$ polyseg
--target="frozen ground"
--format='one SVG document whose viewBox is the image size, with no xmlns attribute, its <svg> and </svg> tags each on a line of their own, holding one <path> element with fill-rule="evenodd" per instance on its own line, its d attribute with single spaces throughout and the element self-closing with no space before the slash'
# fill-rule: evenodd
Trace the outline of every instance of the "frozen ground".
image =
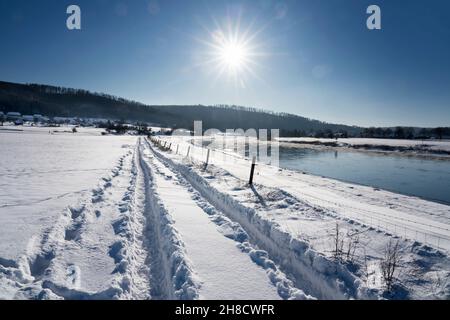
<svg viewBox="0 0 450 320">
<path fill-rule="evenodd" d="M 338 140 L 334 139 L 316 138 L 279 138 L 278 140 L 281 142 L 293 144 L 301 144 L 318 145 L 342 147 L 357 149 L 388 152 L 397 152 L 401 153 L 446 156 L 450 155 L 450 140 L 417 140 L 383 139 L 357 138 L 339 138 Z"/>
<path fill-rule="evenodd" d="M 0 299 L 340 299 L 417 298 L 448 299 L 450 295 L 448 255 L 450 207 L 371 188 L 352 185 L 264 165 L 258 165 L 253 188 L 247 185 L 249 160 L 217 150 L 211 152 L 209 165 L 205 167 L 206 150 L 192 145 L 183 138 L 165 138 L 173 144 L 170 151 L 145 138 L 102 136 L 96 131 L 48 134 L 48 130 L 31 128 L 20 132 L 0 131 L 1 160 L 0 209 Z M 380 269 L 386 245 L 398 241 L 401 259 L 395 275 L 398 279 L 390 292 L 386 292 Z M 338 258 L 333 251 L 336 233 L 342 243 L 342 253 Z"/>
</svg>

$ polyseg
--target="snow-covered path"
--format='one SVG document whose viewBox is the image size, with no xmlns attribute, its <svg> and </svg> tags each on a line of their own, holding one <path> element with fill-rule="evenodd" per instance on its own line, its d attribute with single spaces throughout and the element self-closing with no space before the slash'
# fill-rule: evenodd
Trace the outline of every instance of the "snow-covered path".
<svg viewBox="0 0 450 320">
<path fill-rule="evenodd" d="M 15 261 L 5 260 L 0 254 L 0 298 L 14 299 L 197 299 L 302 299 L 310 298 L 294 286 L 268 257 L 267 253 L 252 246 L 248 241 L 248 236 L 238 224 L 228 219 L 204 198 L 185 180 L 157 157 L 149 143 L 144 138 L 136 139 L 136 145 L 120 157 L 116 165 L 94 185 L 85 185 L 89 190 L 70 204 L 66 209 L 52 213 L 55 219 L 43 232 L 34 234 L 29 240 L 24 253 Z"/>
<path fill-rule="evenodd" d="M 20 261 L 9 264 L 2 260 L 0 266 L 0 297 L 21 299 L 260 299 L 308 298 L 302 291 L 295 288 L 290 280 L 266 257 L 266 253 L 256 250 L 246 241 L 246 237 L 239 225 L 228 220 L 219 213 L 184 180 L 156 157 L 151 146 L 142 139 L 138 139 L 135 147 L 120 158 L 118 164 L 106 175 L 101 178 L 97 186 L 58 215 L 58 219 L 42 234 L 33 236 L 27 247 L 27 251 Z M 262 254 L 264 259 L 255 259 Z"/>
<path fill-rule="evenodd" d="M 227 238 L 219 232 L 216 226 L 192 198 L 192 194 L 181 184 L 175 174 L 154 157 L 148 148 L 145 159 L 147 160 L 152 170 L 157 173 L 154 177 L 158 195 L 166 209 L 174 220 L 174 226 L 178 231 L 185 245 L 187 254 L 192 263 L 193 270 L 201 283 L 199 293 L 200 299 L 217 299 L 221 300 L 238 299 L 280 299 L 276 288 L 270 281 L 264 269 L 255 264 L 248 255 L 242 252 L 237 246 L 235 241 Z"/>
</svg>

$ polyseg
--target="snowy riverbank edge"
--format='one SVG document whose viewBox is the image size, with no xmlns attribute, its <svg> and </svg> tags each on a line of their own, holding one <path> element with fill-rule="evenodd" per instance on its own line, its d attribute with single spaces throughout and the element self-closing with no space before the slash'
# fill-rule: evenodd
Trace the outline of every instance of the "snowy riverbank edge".
<svg viewBox="0 0 450 320">
<path fill-rule="evenodd" d="M 281 143 L 281 146 L 288 147 L 298 147 L 318 149 L 327 149 L 349 151 L 373 152 L 393 155 L 426 158 L 445 160 L 450 160 L 450 141 L 397 140 L 393 139 L 368 139 L 364 138 L 334 139 L 299 138 L 278 138 L 277 141 Z"/>
</svg>

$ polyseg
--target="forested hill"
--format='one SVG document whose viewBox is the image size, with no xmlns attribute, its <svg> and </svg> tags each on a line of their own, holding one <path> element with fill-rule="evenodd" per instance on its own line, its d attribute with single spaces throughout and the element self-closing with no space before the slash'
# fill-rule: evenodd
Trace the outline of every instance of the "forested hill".
<svg viewBox="0 0 450 320">
<path fill-rule="evenodd" d="M 0 111 L 6 112 L 15 111 L 24 114 L 42 114 L 47 116 L 95 118 L 144 122 L 166 126 L 182 128 L 192 128 L 193 120 L 202 120 L 204 128 L 230 129 L 237 128 L 247 129 L 252 128 L 275 128 L 292 131 L 297 130 L 307 133 L 328 130 L 335 132 L 347 132 L 351 134 L 359 134 L 361 128 L 342 125 L 330 124 L 290 114 L 268 112 L 250 108 L 230 106 L 151 106 L 105 94 L 91 92 L 84 90 L 73 89 L 42 85 L 30 84 L 25 85 L 5 82 L 0 82 Z"/>
</svg>

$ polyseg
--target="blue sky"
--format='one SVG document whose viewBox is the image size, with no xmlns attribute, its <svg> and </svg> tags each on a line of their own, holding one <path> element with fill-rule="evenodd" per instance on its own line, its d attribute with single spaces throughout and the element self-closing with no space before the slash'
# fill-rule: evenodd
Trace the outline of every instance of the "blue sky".
<svg viewBox="0 0 450 320">
<path fill-rule="evenodd" d="M 80 88 L 109 93 L 150 104 L 236 104 L 292 113 L 330 122 L 370 126 L 410 125 L 419 126 L 450 126 L 450 2 L 446 0 L 414 1 L 348 0 L 259 0 L 237 1 L 207 0 L 73 0 L 69 1 L 55 0 L 0 0 L 0 80 L 25 83 L 41 83 Z M 253 73 L 239 72 L 239 86 L 227 72 L 217 77 L 217 65 L 204 63 L 212 53 L 206 42 L 212 42 L 210 32 L 226 26 L 228 20 L 235 26 L 240 21 L 241 30 L 255 36 L 250 43 L 256 56 L 251 57 Z M 82 9 L 82 31 L 69 31 L 66 27 L 66 7 L 77 3 Z M 378 4 L 382 11 L 382 30 L 369 31 L 366 27 L 366 8 L 371 4 Z"/>
</svg>

